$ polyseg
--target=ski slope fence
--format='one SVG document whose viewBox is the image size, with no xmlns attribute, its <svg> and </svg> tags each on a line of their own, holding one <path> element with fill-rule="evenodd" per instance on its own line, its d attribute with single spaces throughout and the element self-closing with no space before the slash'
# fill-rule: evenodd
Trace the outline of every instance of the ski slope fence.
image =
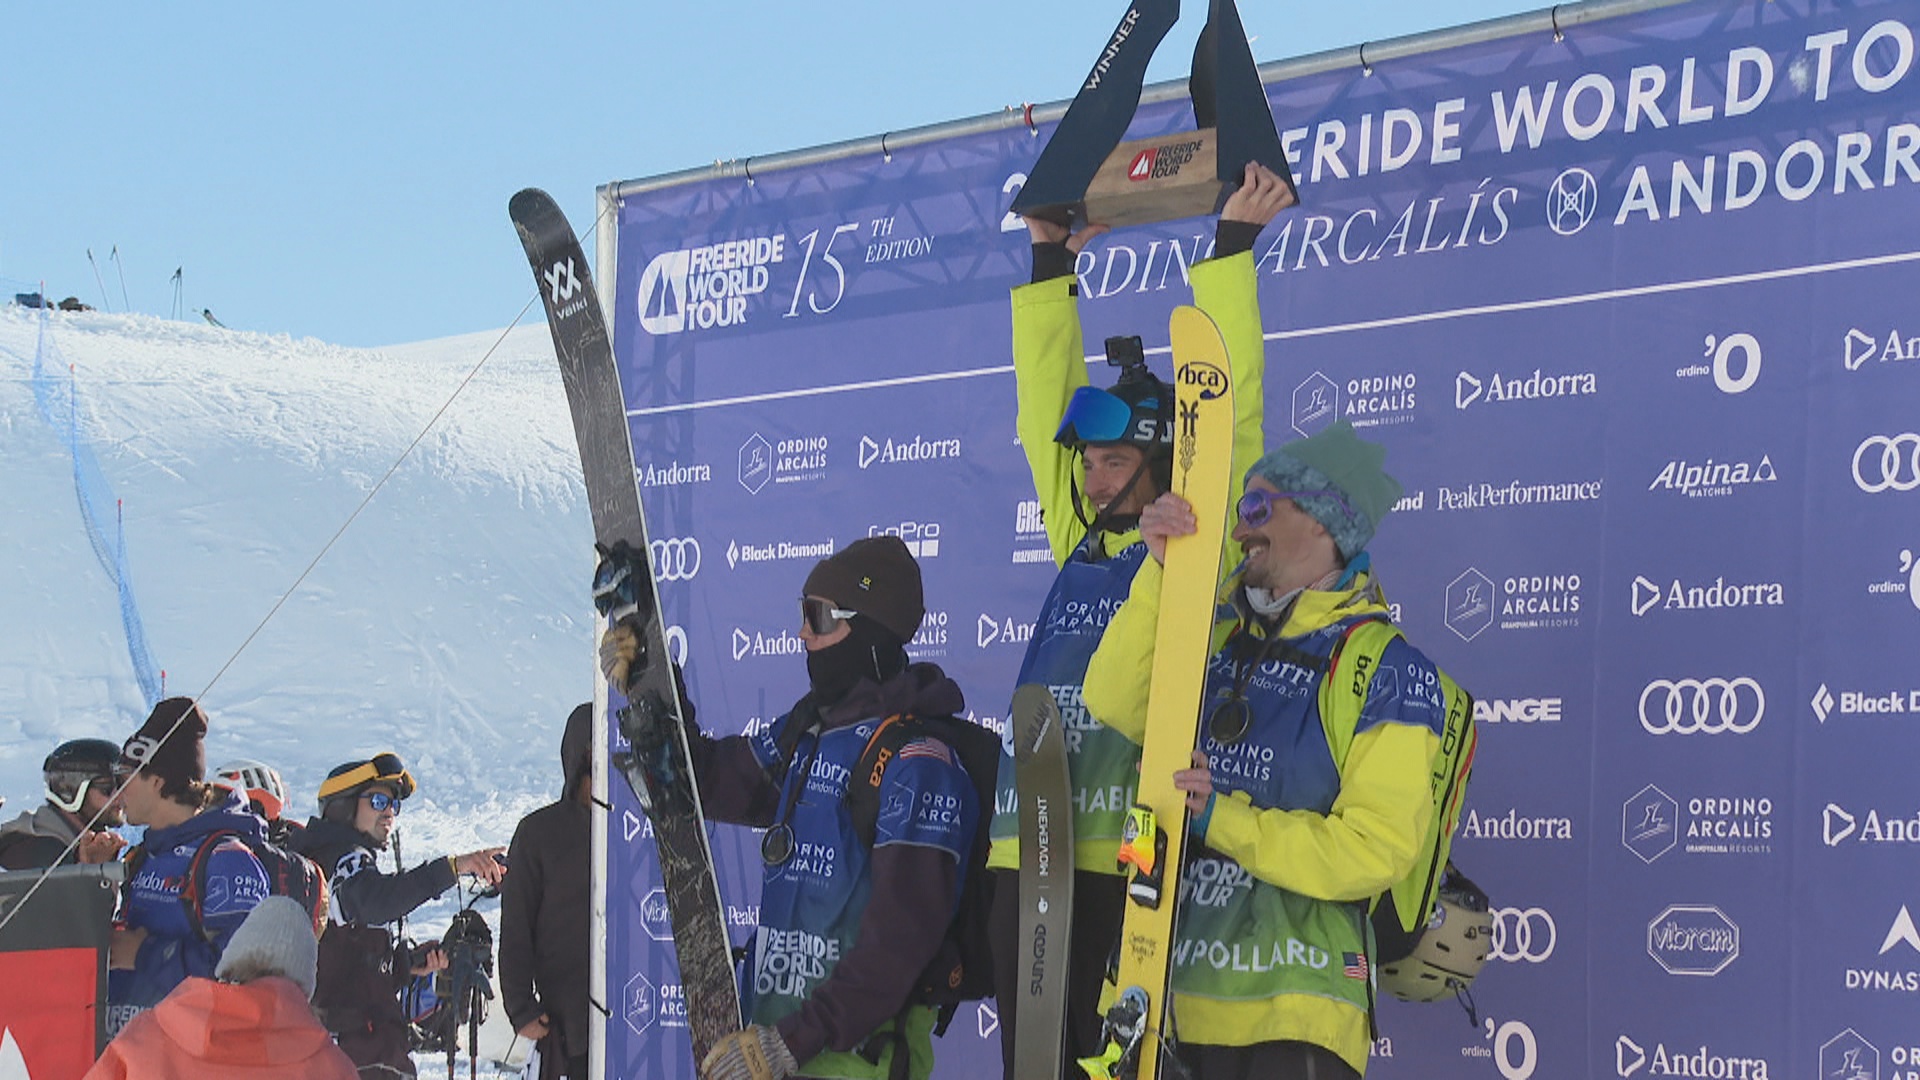
<svg viewBox="0 0 1920 1080">
<path fill-rule="evenodd" d="M 1382 1003 L 1370 1075 L 1384 1078 L 1787 1077 L 1892 1080 L 1920 1075 L 1920 784 L 1920 247 L 1920 3 L 1910 0 L 1587 4 L 1262 68 L 1302 197 L 1255 245 L 1267 344 L 1265 438 L 1270 446 L 1347 418 L 1384 445 L 1407 494 L 1371 550 L 1407 635 L 1478 698 L 1482 742 L 1454 858 L 1493 897 L 1494 956 L 1475 988 L 1476 1018 L 1454 1004 Z M 930 611 L 911 650 L 961 683 L 977 721 L 1000 727 L 1052 568 L 1013 423 L 1008 290 L 1029 277 L 1029 237 L 1005 211 L 1062 110 L 1049 105 L 885 137 L 605 187 L 599 261 L 667 614 L 708 733 L 752 731 L 778 717 L 806 686 L 794 601 L 811 563 L 859 537 L 893 532 L 919 553 Z M 607 1076 L 693 1075 L 651 840 L 631 793 L 615 780 L 602 846 Z M 1140 333 L 1164 374 L 1169 310 L 1190 298 L 1185 271 L 1208 253 L 1213 223 L 1193 219 L 1115 232 L 1079 255 L 1080 307 L 1094 380 L 1112 379 L 1097 352 L 1106 335 Z M 712 829 L 735 944 L 751 940 L 762 865 L 749 829 Z M 991 1001 L 966 1007 L 939 1048 L 938 1078 L 996 1075 L 998 1016 Z M 1194 123 L 1181 86 L 1151 87 L 1128 137 L 1173 134 Z"/>
<path fill-rule="evenodd" d="M 62 374 L 63 363 L 51 331 L 48 307 L 39 310 L 38 331 L 31 381 L 34 398 L 41 417 L 57 435 L 71 458 L 73 485 L 83 527 L 100 566 L 116 589 L 122 628 L 133 670 L 148 709 L 159 702 L 163 693 L 163 673 L 151 653 L 133 587 L 129 565 L 121 503 L 105 475 L 83 427 L 78 376 L 70 367 Z"/>
</svg>

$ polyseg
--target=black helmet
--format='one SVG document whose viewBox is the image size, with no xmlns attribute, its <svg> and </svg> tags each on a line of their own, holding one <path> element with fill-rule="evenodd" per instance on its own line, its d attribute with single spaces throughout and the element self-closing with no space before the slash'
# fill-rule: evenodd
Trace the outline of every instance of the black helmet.
<svg viewBox="0 0 1920 1080">
<path fill-rule="evenodd" d="M 1090 445 L 1130 445 L 1143 451 L 1153 468 L 1154 478 L 1163 492 L 1171 486 L 1174 393 L 1172 387 L 1157 378 L 1146 365 L 1142 340 L 1138 336 L 1107 338 L 1106 346 L 1108 362 L 1122 369 L 1119 378 L 1110 390 L 1087 386 L 1079 388 L 1070 399 L 1055 437 L 1060 444 L 1079 451 Z"/>
<path fill-rule="evenodd" d="M 121 756 L 120 746 L 102 739 L 84 738 L 63 742 L 42 762 L 49 801 L 71 813 L 77 812 L 83 802 L 89 782 L 105 780 L 111 789 L 114 768 Z"/>
<path fill-rule="evenodd" d="M 333 768 L 320 786 L 318 796 L 323 818 L 336 818 L 339 812 L 329 813 L 336 806 L 350 806 L 363 790 L 377 782 L 392 785 L 400 799 L 409 798 L 417 786 L 399 756 L 389 751 L 365 759 L 347 762 Z"/>
</svg>

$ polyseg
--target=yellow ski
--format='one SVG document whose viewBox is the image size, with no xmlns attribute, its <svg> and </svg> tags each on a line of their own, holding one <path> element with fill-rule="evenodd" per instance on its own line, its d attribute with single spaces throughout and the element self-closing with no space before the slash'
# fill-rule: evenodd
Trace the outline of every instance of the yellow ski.
<svg viewBox="0 0 1920 1080">
<path fill-rule="evenodd" d="M 1120 862 L 1131 870 L 1120 944 L 1116 999 L 1106 1017 L 1107 1052 L 1080 1062 L 1092 1080 L 1155 1080 L 1163 1041 L 1174 921 L 1187 816 L 1183 795 L 1173 786 L 1172 773 L 1189 766 L 1196 741 L 1232 487 L 1233 394 L 1227 348 L 1215 323 L 1197 308 L 1183 305 L 1172 312 L 1170 332 L 1175 365 L 1175 446 L 1172 490 L 1191 502 L 1200 531 L 1168 542 L 1137 799 L 1124 828 Z"/>
</svg>

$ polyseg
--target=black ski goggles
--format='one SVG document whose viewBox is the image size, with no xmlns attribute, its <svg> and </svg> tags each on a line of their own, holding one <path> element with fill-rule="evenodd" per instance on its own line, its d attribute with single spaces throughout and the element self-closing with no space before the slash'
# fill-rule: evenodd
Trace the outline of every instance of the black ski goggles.
<svg viewBox="0 0 1920 1080">
<path fill-rule="evenodd" d="M 1271 519 L 1274 504 L 1283 500 L 1294 500 L 1315 497 L 1329 497 L 1334 499 L 1349 517 L 1357 520 L 1357 516 L 1341 492 L 1332 488 L 1308 491 L 1274 492 L 1261 489 L 1248 489 L 1236 503 L 1236 510 L 1240 520 L 1250 527 L 1257 528 L 1264 525 Z"/>
<path fill-rule="evenodd" d="M 857 612 L 836 607 L 830 601 L 814 597 L 802 597 L 800 602 L 804 625 L 816 636 L 824 636 L 832 633 L 842 622 L 855 616 Z"/>
<path fill-rule="evenodd" d="M 323 781 L 318 797 L 323 800 L 367 784 L 381 782 L 394 784 L 400 799 L 408 798 L 417 786 L 399 756 L 390 751 L 376 755 L 352 769 Z"/>
</svg>

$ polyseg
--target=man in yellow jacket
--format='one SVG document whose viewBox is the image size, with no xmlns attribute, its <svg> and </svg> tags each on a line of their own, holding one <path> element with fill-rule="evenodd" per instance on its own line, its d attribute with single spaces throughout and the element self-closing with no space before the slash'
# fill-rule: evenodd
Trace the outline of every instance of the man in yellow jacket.
<svg viewBox="0 0 1920 1080">
<path fill-rule="evenodd" d="M 1201 747 L 1174 782 L 1187 795 L 1192 843 L 1183 875 L 1172 972 L 1178 1053 L 1195 1077 L 1358 1077 L 1368 1064 L 1373 987 L 1367 903 L 1409 872 L 1433 814 L 1428 775 L 1445 719 L 1436 668 L 1397 635 L 1382 654 L 1357 717 L 1322 717 L 1319 690 L 1334 652 L 1356 624 L 1388 617 L 1365 547 L 1403 490 L 1383 469 L 1385 451 L 1343 422 L 1269 452 L 1247 470 L 1232 537 L 1246 556 L 1225 590 L 1233 614 L 1216 623 L 1201 718 Z M 1092 715 L 1130 740 L 1143 740 L 1166 539 L 1196 531 L 1192 510 L 1178 495 L 1163 495 L 1141 513 L 1141 536 L 1150 553 L 1088 667 L 1085 698 Z"/>
<path fill-rule="evenodd" d="M 1138 339 L 1109 339 L 1109 359 L 1123 370 L 1111 391 L 1090 386 L 1079 314 L 1075 261 L 1087 243 L 1107 230 L 1098 224 L 1073 233 L 1051 222 L 1028 219 L 1033 245 L 1033 282 L 1012 290 L 1013 351 L 1018 405 L 1017 430 L 1030 466 L 1058 573 L 1040 611 L 1016 684 L 1046 684 L 1058 702 L 1066 733 L 1074 802 L 1075 855 L 1074 940 L 1069 961 L 1066 1063 L 1100 1049 L 1099 988 L 1119 927 L 1125 883 L 1115 869 L 1121 826 L 1132 800 L 1139 748 L 1088 718 L 1080 700 L 1086 665 L 1112 612 L 1119 606 L 1146 554 L 1138 524 L 1141 508 L 1170 485 L 1172 390 L 1146 370 Z M 1223 206 L 1212 255 L 1188 268 L 1196 304 L 1218 323 L 1226 340 L 1241 409 L 1236 419 L 1235 462 L 1242 469 L 1260 455 L 1264 354 L 1252 246 L 1262 228 L 1295 200 L 1291 187 L 1270 169 L 1249 164 L 1244 182 Z M 1002 753 L 988 867 L 1004 872 L 996 889 L 991 928 L 1006 1075 L 1011 1076 L 1018 978 L 1018 822 L 1012 757 Z M 1131 348 L 1134 362 L 1122 365 L 1120 351 Z"/>
</svg>

